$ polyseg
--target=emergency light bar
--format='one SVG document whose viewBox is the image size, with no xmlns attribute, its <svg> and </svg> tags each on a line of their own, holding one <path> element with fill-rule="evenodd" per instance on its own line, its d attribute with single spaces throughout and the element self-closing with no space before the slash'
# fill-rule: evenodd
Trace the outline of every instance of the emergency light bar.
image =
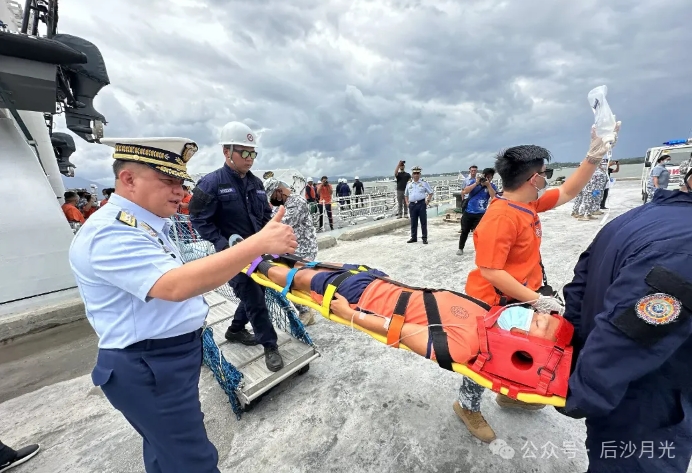
<svg viewBox="0 0 692 473">
<path fill-rule="evenodd" d="M 685 139 L 679 139 L 677 140 L 671 140 L 663 143 L 663 145 L 670 146 L 681 144 L 687 144 L 689 140 Z"/>
</svg>

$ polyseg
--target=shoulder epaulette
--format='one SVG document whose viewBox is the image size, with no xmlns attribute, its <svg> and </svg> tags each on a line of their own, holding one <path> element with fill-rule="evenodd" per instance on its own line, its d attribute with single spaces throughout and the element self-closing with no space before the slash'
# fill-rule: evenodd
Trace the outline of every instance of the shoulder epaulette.
<svg viewBox="0 0 692 473">
<path fill-rule="evenodd" d="M 132 227 L 136 227 L 137 226 L 137 222 L 136 218 L 132 215 L 126 212 L 121 210 L 116 216 L 116 220 L 120 221 L 120 222 Z"/>
</svg>

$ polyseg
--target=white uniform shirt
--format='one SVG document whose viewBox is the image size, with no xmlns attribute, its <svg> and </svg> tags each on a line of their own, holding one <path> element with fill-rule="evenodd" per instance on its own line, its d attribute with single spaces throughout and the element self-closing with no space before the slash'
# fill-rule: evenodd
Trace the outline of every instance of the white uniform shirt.
<svg viewBox="0 0 692 473">
<path fill-rule="evenodd" d="M 106 205 L 92 215 L 77 233 L 70 247 L 69 258 L 86 311 L 86 316 L 99 338 L 99 348 L 109 349 L 126 347 L 141 340 L 167 338 L 191 332 L 201 328 L 208 312 L 208 306 L 201 295 L 182 302 L 174 302 L 148 298 L 147 294 L 158 279 L 168 271 L 182 266 L 183 262 L 178 249 L 169 239 L 170 220 L 159 217 L 128 200 L 114 193 Z"/>
</svg>

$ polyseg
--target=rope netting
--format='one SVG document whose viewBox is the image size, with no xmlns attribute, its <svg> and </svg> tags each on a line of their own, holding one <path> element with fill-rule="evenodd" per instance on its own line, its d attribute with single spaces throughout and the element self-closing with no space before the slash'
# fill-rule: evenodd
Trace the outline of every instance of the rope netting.
<svg viewBox="0 0 692 473">
<path fill-rule="evenodd" d="M 233 411 L 239 420 L 242 412 L 241 405 L 237 395 L 237 390 L 242 387 L 243 375 L 234 365 L 227 360 L 214 340 L 212 327 L 205 324 L 203 335 L 203 361 L 210 369 L 229 398 Z M 309 346 L 316 347 L 300 319 L 298 311 L 294 304 L 273 289 L 265 288 L 265 299 L 268 311 L 273 325 Z M 215 253 L 215 248 L 211 243 L 202 239 L 192 226 L 187 215 L 176 214 L 172 219 L 172 224 L 169 236 L 179 249 L 184 263 L 192 261 Z M 225 284 L 214 291 L 236 306 L 240 304 L 240 300 L 229 285 Z"/>
</svg>

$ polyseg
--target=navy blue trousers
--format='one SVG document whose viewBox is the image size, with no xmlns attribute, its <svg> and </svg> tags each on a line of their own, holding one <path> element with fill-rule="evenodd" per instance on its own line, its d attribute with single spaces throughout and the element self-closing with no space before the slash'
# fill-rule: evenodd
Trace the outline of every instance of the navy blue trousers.
<svg viewBox="0 0 692 473">
<path fill-rule="evenodd" d="M 241 331 L 249 321 L 258 343 L 266 347 L 277 347 L 277 334 L 272 324 L 266 304 L 265 295 L 265 288 L 255 282 L 249 277 L 243 273 L 240 273 L 229 282 L 240 302 L 230 326 L 231 331 Z"/>
<path fill-rule="evenodd" d="M 409 202 L 409 208 L 411 231 L 411 238 L 417 239 L 418 221 L 420 219 L 422 238 L 427 240 L 427 210 L 425 200 L 425 198 L 417 202 Z"/>
<path fill-rule="evenodd" d="M 588 451 L 589 463 L 588 473 L 686 473 L 692 456 L 692 394 L 689 390 L 663 389 L 650 386 L 646 389 L 639 389 L 634 392 L 628 392 L 625 398 L 618 407 L 610 416 L 600 419 L 586 419 L 587 432 L 586 447 Z"/>
<path fill-rule="evenodd" d="M 119 350 L 99 349 L 96 365 L 92 373 L 92 380 L 96 386 L 100 386 L 106 397 L 143 438 L 143 456 L 146 473 L 218 473 L 218 452 L 207 436 L 202 414 L 198 386 L 202 362 L 202 342 L 198 331 L 179 344 L 164 348 L 145 348 Z"/>
</svg>

